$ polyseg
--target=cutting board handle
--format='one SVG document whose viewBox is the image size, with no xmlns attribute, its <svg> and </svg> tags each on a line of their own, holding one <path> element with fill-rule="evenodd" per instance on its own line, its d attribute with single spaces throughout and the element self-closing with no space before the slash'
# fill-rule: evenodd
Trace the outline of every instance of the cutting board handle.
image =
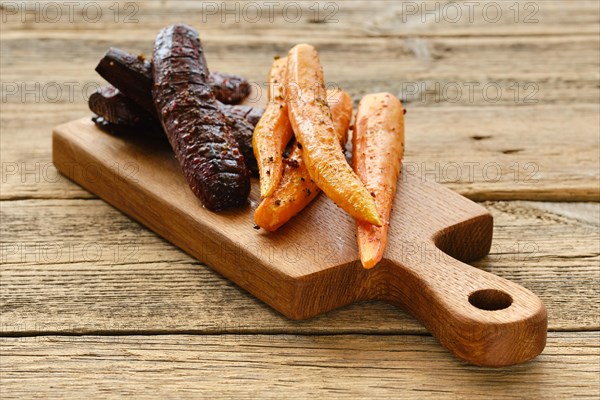
<svg viewBox="0 0 600 400">
<path fill-rule="evenodd" d="M 538 355 L 545 347 L 547 332 L 547 311 L 539 298 L 524 287 L 497 276 L 454 259 L 437 248 L 432 241 L 415 244 L 418 250 L 401 256 L 401 260 L 385 260 L 382 264 L 378 291 L 383 300 L 405 309 L 424 324 L 435 337 L 456 356 L 476 365 L 497 367 L 511 365 L 526 361 Z"/>
</svg>

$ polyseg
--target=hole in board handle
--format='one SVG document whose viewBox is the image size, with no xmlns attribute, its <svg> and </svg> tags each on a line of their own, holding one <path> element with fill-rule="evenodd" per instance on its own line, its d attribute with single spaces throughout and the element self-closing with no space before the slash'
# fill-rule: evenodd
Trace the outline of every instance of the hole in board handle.
<svg viewBox="0 0 600 400">
<path fill-rule="evenodd" d="M 495 289 L 484 289 L 473 292 L 469 296 L 469 303 L 475 307 L 484 310 L 493 311 L 505 309 L 511 305 L 513 301 L 512 297 L 508 293 Z"/>
</svg>

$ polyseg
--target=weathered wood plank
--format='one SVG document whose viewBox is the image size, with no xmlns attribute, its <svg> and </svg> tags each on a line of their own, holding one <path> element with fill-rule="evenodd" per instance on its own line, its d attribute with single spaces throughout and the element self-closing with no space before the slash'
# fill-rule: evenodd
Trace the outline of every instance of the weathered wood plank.
<svg viewBox="0 0 600 400">
<path fill-rule="evenodd" d="M 210 69 L 239 73 L 264 88 L 267 73 L 273 56 L 284 54 L 297 42 L 309 42 L 318 47 L 328 83 L 342 87 L 357 98 L 364 93 L 386 90 L 398 95 L 411 107 L 432 106 L 519 106 L 541 104 L 596 103 L 600 50 L 597 36 L 508 37 L 412 38 L 391 39 L 383 37 L 307 37 L 300 35 L 279 38 L 276 42 L 262 36 L 224 35 L 207 33 L 202 36 Z M 40 37 L 3 39 L 3 57 L 1 61 L 5 103 L 35 102 L 35 94 L 56 106 L 68 101 L 82 101 L 86 84 L 102 83 L 102 79 L 94 73 L 94 67 L 109 46 L 119 46 L 130 51 L 150 54 L 155 31 L 144 35 L 103 37 L 100 33 L 88 38 L 83 35 L 41 39 Z M 71 90 L 75 95 L 75 100 L 70 99 Z M 50 64 L 53 74 L 47 73 Z"/>
<path fill-rule="evenodd" d="M 597 4 L 592 0 L 561 0 L 497 2 L 490 4 L 483 2 L 464 4 L 450 0 L 402 2 L 392 0 L 366 1 L 328 1 L 298 0 L 287 6 L 282 2 L 260 2 L 244 0 L 228 4 L 224 2 L 183 2 L 174 0 L 155 2 L 122 2 L 116 7 L 114 1 L 103 0 L 87 5 L 83 2 L 69 6 L 61 3 L 43 2 L 23 6 L 21 2 L 4 2 L 2 9 L 3 30 L 13 35 L 30 33 L 45 35 L 61 32 L 111 33 L 118 36 L 125 32 L 153 32 L 170 23 L 181 22 L 183 17 L 188 23 L 201 25 L 206 30 L 229 34 L 242 32 L 247 35 L 267 34 L 277 37 L 301 34 L 321 37 L 334 34 L 347 37 L 376 36 L 424 36 L 541 35 L 598 34 Z"/>
<path fill-rule="evenodd" d="M 294 397 L 339 398 L 393 398 L 397 399 L 432 398 L 596 398 L 600 389 L 598 378 L 600 370 L 600 335 L 596 332 L 583 333 L 551 333 L 544 353 L 531 362 L 509 368 L 489 369 L 469 366 L 454 359 L 429 336 L 365 336 L 361 335 L 307 336 L 286 335 L 152 336 L 105 336 L 4 338 L 0 343 L 2 385 L 0 391 L 1 398 L 44 398 L 121 397 L 130 395 L 139 398 L 151 397 L 270 398 Z"/>
<path fill-rule="evenodd" d="M 0 323 L 6 334 L 79 333 L 122 331 L 133 332 L 221 332 L 400 333 L 424 333 L 425 329 L 403 312 L 382 303 L 365 303 L 347 307 L 307 321 L 290 321 L 188 256 L 99 200 L 1 201 L 0 208 L 3 223 L 1 229 Z M 497 202 L 484 204 L 495 217 L 495 236 L 490 255 L 474 265 L 527 287 L 538 295 L 548 307 L 550 330 L 584 330 L 599 329 L 600 281 L 598 242 L 600 238 L 599 204 Z M 240 262 L 245 262 L 241 252 Z"/>
<path fill-rule="evenodd" d="M 443 108 L 410 108 L 406 118 L 407 142 L 405 169 L 417 174 L 423 179 L 435 180 L 474 200 L 495 200 L 598 201 L 600 197 L 600 161 L 597 156 L 600 147 L 598 131 L 600 120 L 597 105 L 561 106 L 560 114 L 554 106 L 473 108 L 469 107 Z M 44 111 L 33 115 L 25 109 L 14 106 L 2 107 L 11 110 L 10 118 L 0 117 L 3 132 L 0 151 L 2 159 L 2 184 L 1 199 L 43 198 L 84 198 L 92 196 L 58 174 L 51 163 L 51 125 L 63 122 L 63 118 L 85 115 L 84 106 L 74 105 L 57 114 L 53 114 L 52 107 L 43 107 Z"/>
</svg>

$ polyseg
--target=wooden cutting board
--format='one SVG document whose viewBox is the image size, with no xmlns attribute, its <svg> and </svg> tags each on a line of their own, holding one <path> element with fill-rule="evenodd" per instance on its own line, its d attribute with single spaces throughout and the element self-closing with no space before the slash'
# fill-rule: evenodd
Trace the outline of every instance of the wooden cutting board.
<svg viewBox="0 0 600 400">
<path fill-rule="evenodd" d="M 129 137 L 117 137 L 101 132 L 88 117 L 56 127 L 53 133 L 53 162 L 63 174 L 203 262 L 288 317 L 294 319 L 305 319 L 353 302 L 372 299 L 386 301 L 404 309 L 421 321 L 440 342 L 459 358 L 482 366 L 505 366 L 525 361 L 538 355 L 546 345 L 547 313 L 543 304 L 530 290 L 464 263 L 483 257 L 490 251 L 493 227 L 492 217 L 484 208 L 441 186 L 403 172 L 399 184 L 389 233 L 390 239 L 383 261 L 371 270 L 363 269 L 358 258 L 354 221 L 322 194 L 299 215 L 274 234 L 254 229 L 253 212 L 259 201 L 258 182 L 254 182 L 249 204 L 244 209 L 216 214 L 206 210 L 189 189 L 166 140 Z"/>
</svg>

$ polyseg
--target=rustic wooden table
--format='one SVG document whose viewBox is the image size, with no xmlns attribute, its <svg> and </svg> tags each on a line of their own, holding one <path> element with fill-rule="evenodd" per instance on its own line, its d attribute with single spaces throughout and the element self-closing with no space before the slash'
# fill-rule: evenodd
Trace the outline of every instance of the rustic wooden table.
<svg viewBox="0 0 600 400">
<path fill-rule="evenodd" d="M 502 398 L 596 398 L 600 395 L 599 232 L 600 221 L 599 152 L 599 10 L 597 1 L 449 2 L 396 1 L 291 2 L 284 11 L 283 4 L 163 1 L 149 2 L 73 2 L 67 6 L 54 2 L 1 2 L 1 217 L 1 398 L 103 397 L 130 394 L 141 397 L 287 397 Z M 51 130 L 54 125 L 87 115 L 86 95 L 102 81 L 94 72 L 96 62 L 109 45 L 149 54 L 154 36 L 163 25 L 184 20 L 200 29 L 211 69 L 243 74 L 254 82 L 263 83 L 272 58 L 300 41 L 318 45 L 328 80 L 348 90 L 357 102 L 363 93 L 386 90 L 401 96 L 408 110 L 406 166 L 426 179 L 434 179 L 486 206 L 496 218 L 492 254 L 474 265 L 530 288 L 546 303 L 549 315 L 548 345 L 540 357 L 522 365 L 499 369 L 476 368 L 453 358 L 411 316 L 383 303 L 356 304 L 301 323 L 288 320 L 198 262 L 57 173 L 51 162 Z M 265 6 L 260 16 L 255 5 Z"/>
</svg>

